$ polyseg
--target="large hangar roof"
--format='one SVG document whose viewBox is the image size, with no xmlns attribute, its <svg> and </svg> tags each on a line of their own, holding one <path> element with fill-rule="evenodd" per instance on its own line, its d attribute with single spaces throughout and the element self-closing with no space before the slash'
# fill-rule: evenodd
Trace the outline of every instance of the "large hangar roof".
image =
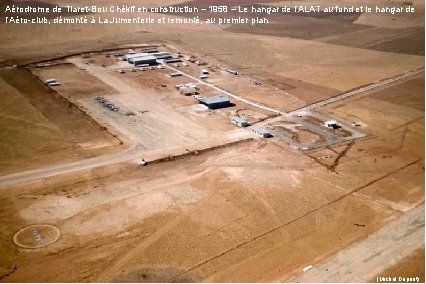
<svg viewBox="0 0 426 284">
<path fill-rule="evenodd" d="M 156 57 L 154 56 L 146 55 L 148 56 L 144 56 L 136 57 L 132 58 L 133 61 L 144 60 L 156 60 Z"/>
<path fill-rule="evenodd" d="M 205 97 L 201 100 L 206 104 L 212 104 L 225 102 L 229 102 L 230 100 L 228 96 L 226 95 L 219 95 L 215 96 Z"/>
</svg>

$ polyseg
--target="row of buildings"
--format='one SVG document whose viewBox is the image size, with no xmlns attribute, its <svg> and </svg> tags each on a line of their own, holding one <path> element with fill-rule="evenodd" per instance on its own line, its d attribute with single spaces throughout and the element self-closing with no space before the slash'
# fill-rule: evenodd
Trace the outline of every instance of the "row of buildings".
<svg viewBox="0 0 426 284">
<path fill-rule="evenodd" d="M 122 59 L 135 66 L 148 66 L 157 64 L 157 60 L 163 59 L 165 63 L 173 63 L 182 62 L 180 56 L 173 56 L 166 52 L 159 52 L 155 49 L 153 52 L 133 53 L 125 55 Z M 176 88 L 180 93 L 187 96 L 192 95 L 202 104 L 206 105 L 210 109 L 218 109 L 232 106 L 229 96 L 224 94 L 206 97 L 198 95 L 198 89 L 195 85 L 189 84 L 176 85 Z M 254 133 L 264 138 L 272 137 L 269 131 L 263 128 L 255 126 L 253 126 L 249 129 Z M 241 127 L 249 126 L 249 123 L 240 117 L 236 116 L 231 117 L 231 122 Z M 170 77 L 178 77 L 184 75 L 179 72 L 174 72 L 169 74 Z M 233 75 L 238 75 L 238 71 L 231 69 L 226 69 L 226 72 Z M 209 72 L 207 69 L 202 69 L 201 76 L 205 76 L 206 79 Z"/>
</svg>

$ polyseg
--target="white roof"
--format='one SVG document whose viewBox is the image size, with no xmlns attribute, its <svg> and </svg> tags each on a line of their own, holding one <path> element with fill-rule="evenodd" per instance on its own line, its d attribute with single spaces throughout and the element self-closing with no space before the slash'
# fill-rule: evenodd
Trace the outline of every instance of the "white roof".
<svg viewBox="0 0 426 284">
<path fill-rule="evenodd" d="M 195 87 L 182 87 L 184 88 L 180 88 L 180 92 L 183 93 L 188 94 L 197 93 L 197 91 Z"/>
<path fill-rule="evenodd" d="M 268 130 L 258 126 L 252 126 L 251 129 L 252 131 L 257 133 L 260 134 L 269 134 L 269 131 Z"/>
<path fill-rule="evenodd" d="M 128 59 L 132 61 L 145 60 L 156 60 L 156 57 L 148 55 L 144 55 L 146 56 L 139 56 L 131 58 Z"/>
<path fill-rule="evenodd" d="M 132 58 L 139 57 L 149 56 L 151 54 L 145 53 L 137 53 L 133 54 L 128 54 L 123 57 L 124 58 L 127 60 Z"/>
<path fill-rule="evenodd" d="M 234 116 L 232 117 L 231 118 L 231 119 L 237 122 L 243 124 L 248 122 L 242 118 L 238 116 Z"/>
</svg>

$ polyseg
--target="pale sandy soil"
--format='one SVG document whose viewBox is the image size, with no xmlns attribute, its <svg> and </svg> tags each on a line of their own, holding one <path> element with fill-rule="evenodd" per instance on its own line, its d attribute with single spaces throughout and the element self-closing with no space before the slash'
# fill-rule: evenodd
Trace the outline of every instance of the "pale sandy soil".
<svg viewBox="0 0 426 284">
<path fill-rule="evenodd" d="M 368 134 L 367 138 L 355 141 L 348 152 L 346 143 L 305 153 L 291 147 L 276 137 L 266 140 L 259 139 L 142 167 L 132 161 L 97 167 L 0 188 L 0 279 L 4 282 L 45 282 L 128 281 L 142 282 L 189 281 L 229 282 L 289 280 L 300 274 L 307 265 L 315 265 L 356 243 L 424 202 L 424 76 L 418 76 L 357 96 L 322 107 L 316 111 L 350 125 L 355 121 L 363 123 L 359 130 Z M 0 23 L 0 60 L 6 65 L 36 61 L 68 54 L 129 44 L 167 44 L 173 48 L 222 65 L 242 69 L 242 83 L 254 75 L 289 94 L 277 99 L 250 92 L 247 97 L 290 109 L 353 88 L 424 66 L 424 55 L 417 51 L 410 53 L 376 51 L 365 46 L 374 43 L 374 33 L 390 23 L 389 19 L 360 16 L 359 23 L 371 23 L 368 39 L 363 40 L 363 46 L 347 45 L 351 34 L 343 33 L 341 37 L 310 40 L 230 31 L 214 26 L 86 26 L 7 26 Z M 139 90 L 144 81 L 98 71 L 95 63 L 82 72 L 63 67 L 35 71 L 40 77 L 54 75 L 65 81 L 60 91 L 86 106 L 86 111 L 126 136 L 142 141 L 154 150 L 177 145 L 184 147 L 185 143 L 231 130 L 225 122 L 226 112 L 203 117 L 180 108 L 188 107 L 186 99 L 172 98 L 171 89 L 159 92 L 155 75 L 151 85 Z M 113 143 L 113 138 L 99 134 L 94 141 L 88 133 L 99 133 L 80 126 L 78 119 L 67 119 L 68 110 L 55 109 L 62 124 L 48 117 L 54 112 L 43 113 L 16 90 L 21 76 L 15 75 L 11 83 L 0 80 L 6 99 L 0 109 L 10 142 L 1 144 L 3 153 L 12 160 L 20 157 L 27 167 L 38 158 L 41 165 L 70 160 L 75 154 L 74 144 Z M 42 249 L 30 250 L 19 248 L 11 242 L 13 234 L 26 225 L 48 223 L 57 226 L 61 232 L 60 240 Z M 146 104 L 162 119 L 157 124 L 154 116 L 131 122 L 89 108 L 95 95 L 111 92 L 117 103 L 143 111 Z M 216 82 L 236 92 L 244 93 L 245 87 L 217 76 Z M 401 35 L 400 27 L 418 28 L 420 19 L 404 19 L 405 24 L 388 26 Z M 21 162 L 6 164 L 7 170 L 17 172 Z M 148 128 L 161 134 L 155 141 L 148 137 Z M 79 86 L 78 81 L 87 71 L 92 74 Z M 406 52 L 405 42 L 399 38 L 395 41 Z M 60 1 L 62 5 L 84 1 Z M 387 30 L 385 41 L 394 35 Z M 336 163 L 334 172 L 327 166 Z M 171 128 L 175 119 L 179 128 Z M 296 89 L 286 89 L 293 82 Z M 307 27 L 314 22 L 306 19 Z M 315 95 L 315 85 L 320 94 Z M 44 108 L 50 109 L 51 101 Z"/>
</svg>

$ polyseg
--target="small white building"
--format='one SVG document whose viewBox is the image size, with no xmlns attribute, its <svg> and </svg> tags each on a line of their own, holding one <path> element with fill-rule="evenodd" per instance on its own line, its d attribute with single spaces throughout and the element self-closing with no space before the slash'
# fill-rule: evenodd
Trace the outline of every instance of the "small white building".
<svg viewBox="0 0 426 284">
<path fill-rule="evenodd" d="M 201 74 L 210 74 L 208 70 L 206 69 L 202 69 L 201 72 Z"/>
<path fill-rule="evenodd" d="M 187 96 L 191 95 L 195 95 L 198 94 L 198 89 L 197 91 L 196 87 L 182 87 L 184 88 L 180 88 L 179 90 L 181 94 Z"/>
<path fill-rule="evenodd" d="M 183 74 L 179 72 L 173 72 L 168 75 L 171 77 L 176 77 L 183 76 Z"/>
<path fill-rule="evenodd" d="M 336 121 L 332 120 L 324 122 L 324 125 L 329 128 L 336 129 L 341 128 L 341 127 Z"/>
<path fill-rule="evenodd" d="M 48 79 L 44 82 L 49 86 L 59 86 L 60 84 L 60 82 L 58 80 L 54 79 Z"/>
<path fill-rule="evenodd" d="M 225 71 L 229 73 L 230 74 L 234 75 L 238 75 L 238 71 L 234 69 L 226 69 Z"/>
<path fill-rule="evenodd" d="M 231 122 L 240 127 L 245 127 L 249 125 L 247 121 L 238 116 L 235 116 L 231 117 Z"/>
<path fill-rule="evenodd" d="M 262 137 L 263 138 L 267 138 L 272 136 L 269 131 L 263 128 L 255 126 L 253 126 L 252 128 L 251 126 L 251 131 L 256 134 Z"/>
</svg>

